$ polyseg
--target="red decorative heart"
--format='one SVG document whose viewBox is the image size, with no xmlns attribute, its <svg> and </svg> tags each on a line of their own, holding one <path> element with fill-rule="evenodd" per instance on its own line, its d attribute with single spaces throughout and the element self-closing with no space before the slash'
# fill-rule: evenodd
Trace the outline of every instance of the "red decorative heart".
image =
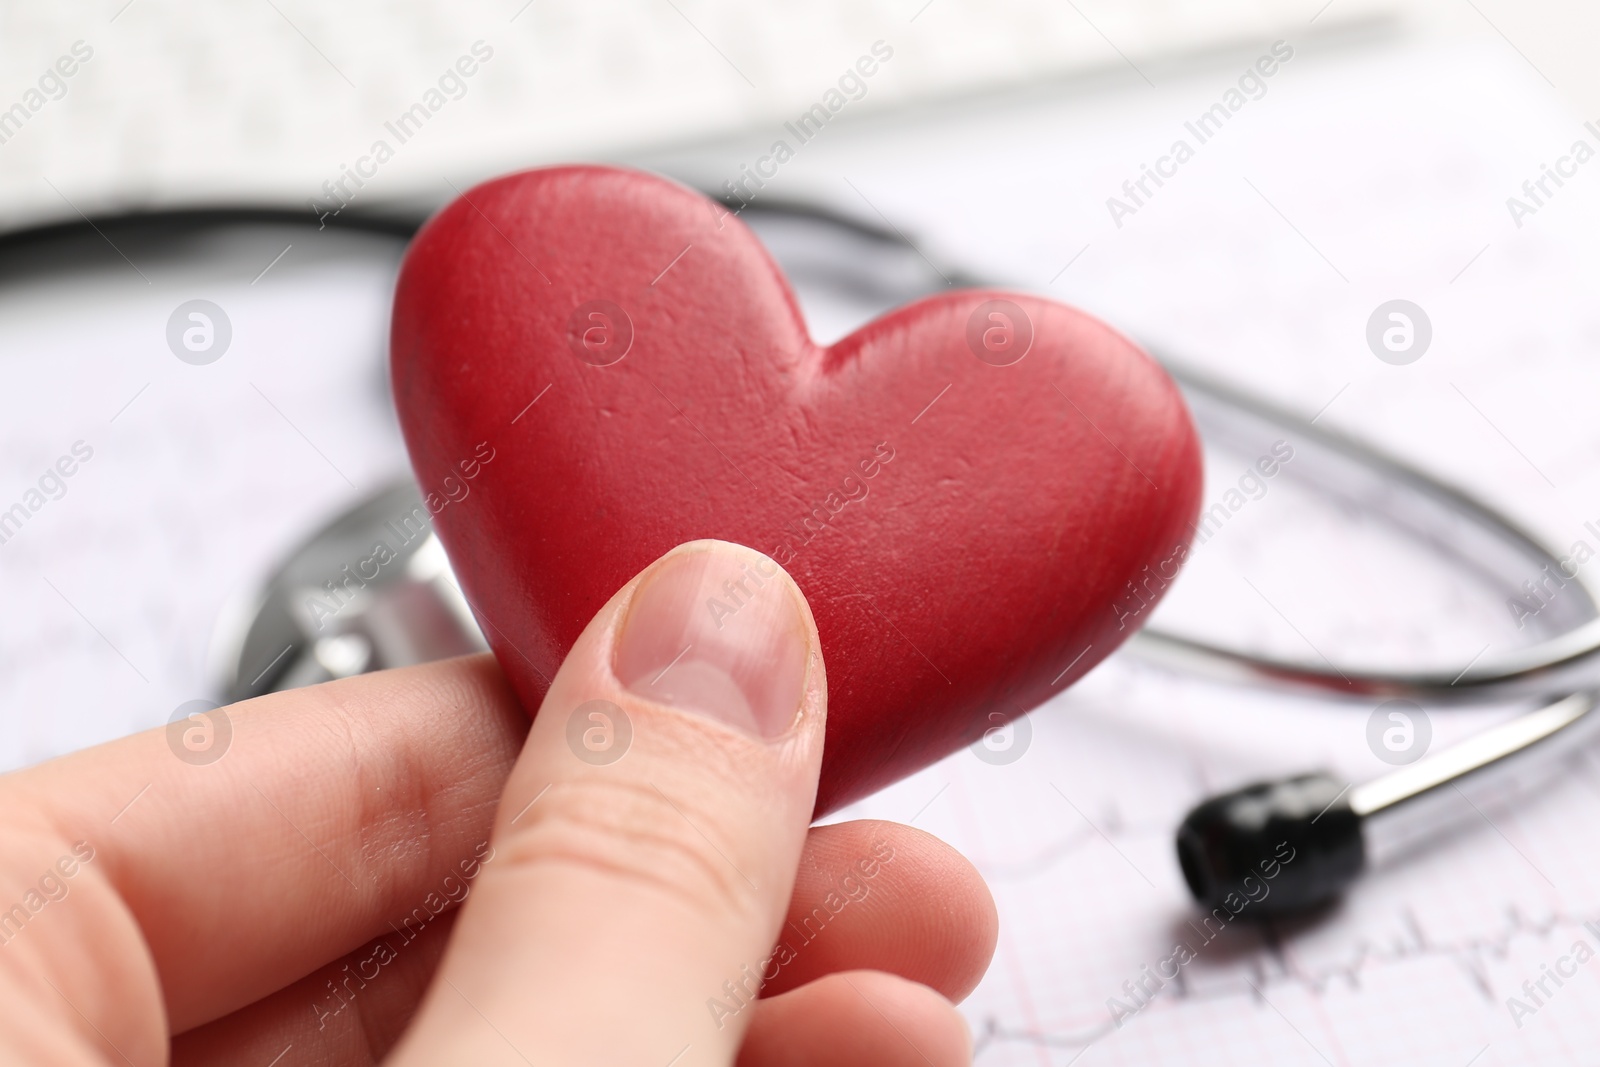
<svg viewBox="0 0 1600 1067">
<path fill-rule="evenodd" d="M 818 814 L 862 797 L 975 740 L 1073 682 L 1114 649 L 1145 616 L 1185 554 L 1202 487 L 1198 440 L 1178 391 L 1160 367 L 1100 321 L 1047 299 L 992 291 L 950 291 L 896 310 L 828 348 L 812 342 L 782 274 L 748 228 L 699 194 L 651 175 L 597 166 L 525 171 L 475 187 L 428 223 L 409 248 L 398 282 L 392 332 L 393 387 L 415 471 L 469 600 L 525 706 L 536 709 L 564 654 L 596 611 L 637 572 L 677 543 L 710 536 L 750 545 L 783 563 L 808 597 L 820 631 L 831 692 Z"/>
</svg>

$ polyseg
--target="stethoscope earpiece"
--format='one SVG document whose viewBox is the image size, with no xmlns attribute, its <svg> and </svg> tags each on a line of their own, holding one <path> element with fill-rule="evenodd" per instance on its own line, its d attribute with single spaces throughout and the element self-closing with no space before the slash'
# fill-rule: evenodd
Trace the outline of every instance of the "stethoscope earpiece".
<svg viewBox="0 0 1600 1067">
<path fill-rule="evenodd" d="M 1235 916 L 1259 918 L 1306 911 L 1328 902 L 1342 892 L 1361 872 L 1366 862 L 1360 818 L 1348 804 L 1349 786 L 1328 774 L 1313 773 L 1252 785 L 1208 799 L 1191 810 L 1177 830 L 1177 852 L 1182 873 L 1196 901 L 1208 911 L 1225 910 L 1224 921 Z"/>
<path fill-rule="evenodd" d="M 1205 800 L 1190 811 L 1176 833 L 1176 849 L 1182 873 L 1195 900 L 1205 909 L 1264 917 L 1309 911 L 1338 897 L 1365 869 L 1411 853 L 1452 825 L 1487 818 L 1486 812 L 1548 780 L 1551 764 L 1600 725 L 1595 692 L 1574 693 L 1474 735 L 1457 744 L 1357 786 L 1319 772 L 1259 783 Z"/>
</svg>

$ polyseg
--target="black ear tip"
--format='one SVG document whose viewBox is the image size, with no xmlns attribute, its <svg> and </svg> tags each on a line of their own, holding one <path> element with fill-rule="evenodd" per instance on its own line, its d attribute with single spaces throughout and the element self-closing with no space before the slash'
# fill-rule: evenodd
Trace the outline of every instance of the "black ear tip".
<svg viewBox="0 0 1600 1067">
<path fill-rule="evenodd" d="M 1177 832 L 1176 845 L 1180 868 L 1186 883 L 1195 899 L 1203 903 L 1211 898 L 1216 879 L 1210 858 L 1206 854 L 1204 838 L 1191 826 L 1191 819 L 1186 819 Z"/>
<path fill-rule="evenodd" d="M 1196 901 L 1206 909 L 1226 908 L 1230 915 L 1247 914 L 1258 917 L 1305 911 L 1336 896 L 1360 873 L 1365 861 L 1360 819 L 1345 801 L 1346 784 L 1325 774 L 1310 774 L 1284 780 L 1258 783 L 1203 802 L 1190 812 L 1177 831 L 1176 848 L 1182 874 Z"/>
</svg>

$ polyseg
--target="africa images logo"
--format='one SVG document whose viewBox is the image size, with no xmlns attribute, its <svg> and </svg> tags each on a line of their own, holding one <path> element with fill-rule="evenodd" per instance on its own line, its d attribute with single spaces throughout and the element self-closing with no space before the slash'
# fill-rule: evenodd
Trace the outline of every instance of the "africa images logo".
<svg viewBox="0 0 1600 1067">
<path fill-rule="evenodd" d="M 1141 164 L 1141 174 L 1122 183 L 1121 196 L 1107 197 L 1106 206 L 1116 228 L 1121 229 L 1127 217 L 1137 214 L 1167 182 L 1178 175 L 1180 167 L 1195 158 L 1198 148 L 1217 136 L 1228 122 L 1250 102 L 1262 99 L 1269 92 L 1267 81 L 1295 56 L 1294 48 L 1282 39 L 1271 44 L 1269 54 L 1263 55 L 1239 76 L 1235 86 L 1227 89 L 1218 100 L 1192 120 L 1183 123 L 1187 137 L 1176 138 L 1166 153 L 1156 158 L 1154 165 Z"/>
</svg>

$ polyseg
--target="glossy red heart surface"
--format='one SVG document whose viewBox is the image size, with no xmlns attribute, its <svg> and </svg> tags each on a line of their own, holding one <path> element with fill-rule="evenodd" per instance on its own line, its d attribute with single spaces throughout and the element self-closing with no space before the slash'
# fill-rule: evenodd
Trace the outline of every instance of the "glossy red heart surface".
<svg viewBox="0 0 1600 1067">
<path fill-rule="evenodd" d="M 712 537 L 756 547 L 784 565 L 808 598 L 820 633 L 830 695 L 818 815 L 865 796 L 975 741 L 1078 679 L 1143 623 L 1185 556 L 1202 486 L 1199 442 L 1181 395 L 1163 370 L 1121 335 L 1088 315 L 1045 298 L 988 290 L 948 291 L 890 312 L 830 347 L 813 343 L 786 280 L 754 234 L 718 204 L 660 177 L 611 167 L 570 166 L 517 173 L 473 188 L 433 217 L 407 250 L 396 290 L 391 347 L 393 389 L 415 473 L 466 596 L 524 705 L 535 710 L 566 652 L 596 611 L 640 570 L 678 543 Z"/>
</svg>

